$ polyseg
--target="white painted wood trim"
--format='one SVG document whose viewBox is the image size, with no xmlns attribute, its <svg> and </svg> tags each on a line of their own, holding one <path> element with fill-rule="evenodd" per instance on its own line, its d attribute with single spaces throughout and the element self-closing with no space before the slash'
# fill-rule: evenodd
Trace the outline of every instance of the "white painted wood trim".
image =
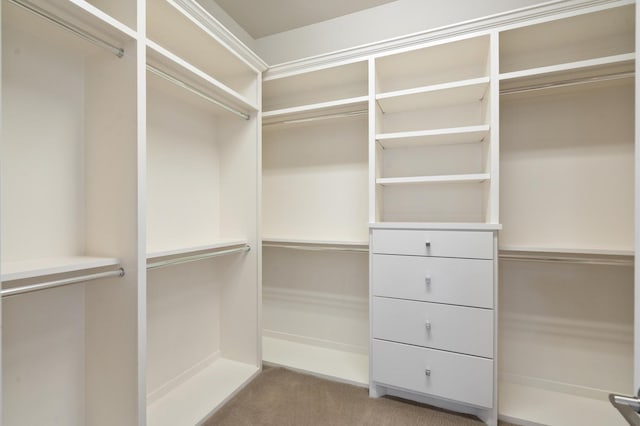
<svg viewBox="0 0 640 426">
<path fill-rule="evenodd" d="M 426 222 L 422 223 L 408 222 L 376 222 L 368 224 L 370 229 L 399 229 L 422 230 L 426 230 L 430 229 L 437 230 L 454 230 L 487 231 L 497 231 L 503 228 L 501 224 L 483 223 L 454 223 Z"/>
<path fill-rule="evenodd" d="M 114 28 L 119 31 L 126 34 L 133 39 L 137 38 L 137 32 L 133 29 L 130 28 L 116 19 L 105 13 L 101 10 L 84 0 L 68 0 L 68 1 L 84 11 L 89 14 L 100 20 L 109 26 Z"/>
<path fill-rule="evenodd" d="M 476 85 L 489 84 L 490 80 L 490 77 L 481 77 L 479 78 L 469 79 L 461 81 L 451 82 L 414 88 L 381 93 L 376 95 L 376 99 L 378 100 L 396 97 L 412 95 L 439 91 Z"/>
<path fill-rule="evenodd" d="M 577 247 L 573 248 L 543 247 L 521 246 L 499 246 L 499 252 L 521 252 L 544 253 L 557 253 L 561 254 L 584 255 L 613 256 L 619 256 L 634 257 L 634 250 L 613 250 L 599 249 L 579 248 Z"/>
<path fill-rule="evenodd" d="M 369 247 L 369 241 L 357 241 L 335 240 L 318 240 L 299 238 L 282 238 L 269 236 L 261 238 L 263 243 L 279 243 L 295 245 L 302 245 L 335 246 L 343 246 L 348 247 L 352 246 L 361 247 Z"/>
<path fill-rule="evenodd" d="M 595 8 L 628 5 L 636 2 L 632 0 L 556 0 L 532 6 L 492 15 L 390 39 L 379 42 L 366 44 L 325 54 L 279 64 L 272 64 L 265 74 L 265 79 L 281 78 L 287 76 L 333 66 L 340 63 L 350 63 L 372 55 L 381 56 L 403 48 L 408 49 L 432 42 L 450 40 L 454 37 L 461 37 L 473 34 L 478 35 L 498 28 L 523 26 L 529 24 L 533 20 L 550 20 L 560 15 L 570 13 L 575 14 L 588 12 Z"/>
<path fill-rule="evenodd" d="M 314 111 L 327 110 L 334 108 L 347 106 L 361 104 L 365 107 L 368 100 L 368 96 L 362 96 L 351 98 L 324 102 L 293 107 L 268 111 L 263 111 L 262 115 L 262 119 L 283 117 L 299 113 L 312 112 Z"/>
<path fill-rule="evenodd" d="M 230 31 L 201 6 L 192 0 L 171 0 L 191 16 L 192 20 L 197 23 L 202 27 L 206 28 L 209 33 L 221 44 L 233 53 L 257 73 L 265 71 L 268 66 L 257 54 L 250 49 Z"/>
<path fill-rule="evenodd" d="M 446 135 L 452 135 L 470 133 L 483 133 L 487 134 L 492 126 L 488 125 L 469 126 L 452 128 L 437 129 L 431 130 L 411 131 L 376 134 L 376 140 L 381 141 L 391 139 L 424 137 Z"/>
<path fill-rule="evenodd" d="M 164 257 L 171 256 L 188 254 L 200 252 L 219 250 L 240 246 L 248 244 L 247 240 L 228 240 L 224 241 L 218 242 L 207 245 L 178 248 L 168 250 L 156 251 L 147 254 L 147 260 L 153 260 Z"/>
<path fill-rule="evenodd" d="M 54 274 L 85 271 L 92 269 L 111 266 L 116 266 L 120 264 L 119 260 L 115 258 L 89 257 L 80 256 L 71 256 L 67 257 L 57 257 L 23 260 L 25 261 L 2 262 L 2 273 L 1 282 L 24 279 L 42 277 Z"/>
</svg>

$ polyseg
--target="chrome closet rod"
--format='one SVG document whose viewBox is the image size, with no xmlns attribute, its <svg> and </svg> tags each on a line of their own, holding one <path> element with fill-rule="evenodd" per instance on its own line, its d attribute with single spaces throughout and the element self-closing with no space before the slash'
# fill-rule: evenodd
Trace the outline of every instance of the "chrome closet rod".
<svg viewBox="0 0 640 426">
<path fill-rule="evenodd" d="M 508 260 L 530 262 L 561 263 L 575 264 L 598 265 L 625 266 L 634 266 L 634 259 L 611 259 L 600 257 L 587 258 L 575 257 L 554 256 L 550 255 L 526 255 L 504 254 L 499 254 L 499 259 Z"/>
<path fill-rule="evenodd" d="M 244 245 L 244 246 L 236 248 L 195 255 L 184 256 L 180 257 L 176 257 L 169 259 L 152 262 L 147 264 L 147 270 L 159 268 L 173 265 L 196 261 L 212 258 L 220 256 L 243 252 L 247 252 L 251 250 L 251 247 L 248 245 Z"/>
<path fill-rule="evenodd" d="M 280 248 L 299 250 L 312 251 L 321 251 L 344 252 L 351 252 L 366 253 L 370 252 L 368 248 L 353 248 L 338 246 L 319 246 L 297 245 L 290 244 L 268 243 L 263 243 L 263 247 Z"/>
<path fill-rule="evenodd" d="M 113 52 L 116 56 L 120 58 L 124 56 L 124 49 L 114 45 L 98 37 L 91 34 L 72 24 L 65 21 L 58 17 L 53 15 L 41 8 L 23 0 L 8 0 L 13 4 L 22 8 L 46 20 L 51 23 L 71 32 L 80 37 L 100 47 L 104 48 Z"/>
<path fill-rule="evenodd" d="M 360 110 L 348 112 L 331 114 L 313 116 L 304 118 L 277 121 L 264 123 L 263 126 L 267 126 L 283 124 L 296 124 L 317 121 L 338 118 L 343 118 L 364 115 L 368 114 L 368 110 Z"/>
<path fill-rule="evenodd" d="M 567 87 L 593 83 L 603 81 L 610 81 L 627 78 L 635 76 L 635 72 L 623 72 L 619 73 L 616 73 L 599 76 L 579 78 L 548 83 L 544 83 L 521 87 L 517 88 L 500 90 L 500 95 L 506 95 L 536 91 L 562 87 Z"/>
<path fill-rule="evenodd" d="M 192 93 L 208 101 L 245 120 L 249 120 L 250 118 L 249 114 L 245 113 L 214 98 L 204 93 L 196 88 L 169 74 L 151 65 L 147 64 L 146 66 L 147 70 Z"/>
<path fill-rule="evenodd" d="M 105 278 L 112 277 L 121 277 L 125 275 L 125 270 L 121 268 L 117 270 L 98 273 L 85 275 L 64 279 L 36 284 L 12 288 L 4 289 L 1 292 L 1 296 L 4 297 L 12 296 L 25 293 L 33 292 L 47 289 L 57 287 Z"/>
</svg>

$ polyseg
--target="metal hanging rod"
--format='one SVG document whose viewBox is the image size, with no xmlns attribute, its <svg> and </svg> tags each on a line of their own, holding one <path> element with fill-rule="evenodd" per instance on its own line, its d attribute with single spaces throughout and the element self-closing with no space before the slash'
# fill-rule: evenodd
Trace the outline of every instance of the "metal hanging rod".
<svg viewBox="0 0 640 426">
<path fill-rule="evenodd" d="M 297 124 L 316 121 L 332 119 L 339 118 L 343 118 L 359 116 L 368 114 L 368 110 L 360 110 L 342 113 L 328 114 L 309 117 L 297 119 L 286 120 L 264 123 L 263 126 L 267 126 L 287 124 Z"/>
<path fill-rule="evenodd" d="M 250 119 L 250 115 L 241 111 L 218 100 L 204 93 L 198 89 L 167 73 L 151 65 L 147 64 L 146 66 L 147 70 L 192 93 L 241 118 L 248 121 Z"/>
<path fill-rule="evenodd" d="M 179 264 L 202 260 L 215 257 L 237 253 L 250 251 L 251 247 L 248 245 L 244 245 L 244 246 L 226 250 L 216 251 L 208 253 L 178 257 L 173 258 L 149 263 L 147 265 L 148 270 Z"/>
<path fill-rule="evenodd" d="M 85 275 L 64 279 L 19 287 L 4 289 L 0 292 L 2 297 L 14 296 L 20 294 L 44 290 L 46 289 L 84 282 L 111 277 L 121 277 L 125 275 L 125 270 L 121 268 L 117 270 L 98 273 Z"/>
<path fill-rule="evenodd" d="M 558 263 L 594 265 L 627 266 L 634 266 L 634 260 L 632 259 L 609 258 L 605 257 L 577 257 L 544 255 L 537 255 L 529 254 L 525 255 L 515 254 L 499 254 L 499 259 L 506 260 L 529 262 Z"/>
<path fill-rule="evenodd" d="M 72 24 L 67 22 L 60 18 L 51 14 L 43 9 L 28 2 L 23 0 L 9 0 L 9 2 L 28 11 L 49 22 L 59 27 L 71 32 L 80 37 L 98 46 L 106 49 L 110 51 L 120 58 L 124 56 L 124 49 L 123 49 L 92 34 Z"/>
<path fill-rule="evenodd" d="M 263 247 L 280 248 L 309 251 L 320 251 L 343 252 L 347 252 L 368 253 L 370 249 L 366 248 L 355 248 L 339 246 L 328 246 L 330 245 L 323 246 L 295 245 L 291 244 L 269 243 L 263 243 Z"/>
<path fill-rule="evenodd" d="M 635 76 L 635 72 L 630 71 L 628 72 L 623 72 L 604 75 L 600 76 L 579 78 L 548 83 L 544 83 L 521 87 L 509 89 L 500 90 L 500 95 L 509 95 L 519 93 L 523 93 L 543 90 L 562 87 L 567 87 L 594 83 L 604 81 L 610 81 L 627 78 Z"/>
</svg>

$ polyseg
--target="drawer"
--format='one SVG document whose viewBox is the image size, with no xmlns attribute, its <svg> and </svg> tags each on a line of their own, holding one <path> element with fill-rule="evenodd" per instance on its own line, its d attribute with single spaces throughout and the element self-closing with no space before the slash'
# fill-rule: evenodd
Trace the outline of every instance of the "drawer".
<svg viewBox="0 0 640 426">
<path fill-rule="evenodd" d="M 493 359 L 494 341 L 493 310 L 436 304 L 432 303 L 374 297 L 372 304 L 372 334 L 374 338 L 444 350 L 485 357 Z"/>
<path fill-rule="evenodd" d="M 372 233 L 372 253 L 446 257 L 453 257 L 487 259 L 493 259 L 493 233 L 485 231 L 454 231 L 432 230 L 402 230 L 374 229 Z"/>
<path fill-rule="evenodd" d="M 494 286 L 493 282 L 494 266 L 492 260 L 421 257 L 411 256 L 372 255 L 372 295 L 471 306 L 487 308 L 494 308 Z"/>
<path fill-rule="evenodd" d="M 377 340 L 373 340 L 371 357 L 372 363 L 372 380 L 379 384 L 453 400 L 490 409 L 493 405 L 493 361 L 489 359 L 470 356 Z"/>
</svg>

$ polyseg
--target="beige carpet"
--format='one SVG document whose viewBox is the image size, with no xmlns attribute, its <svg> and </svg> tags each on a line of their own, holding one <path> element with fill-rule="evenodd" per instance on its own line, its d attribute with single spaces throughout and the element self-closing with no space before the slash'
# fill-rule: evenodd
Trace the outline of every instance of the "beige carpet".
<svg viewBox="0 0 640 426">
<path fill-rule="evenodd" d="M 206 422 L 206 426 L 277 426 L 313 426 L 317 425 L 338 426 L 376 425 L 385 426 L 420 426 L 479 425 L 484 424 L 475 417 L 462 415 L 386 397 L 377 399 L 369 398 L 367 389 L 330 381 L 280 368 L 265 367 L 263 371 L 258 377 Z M 504 426 L 508 423 L 499 423 Z"/>
</svg>

